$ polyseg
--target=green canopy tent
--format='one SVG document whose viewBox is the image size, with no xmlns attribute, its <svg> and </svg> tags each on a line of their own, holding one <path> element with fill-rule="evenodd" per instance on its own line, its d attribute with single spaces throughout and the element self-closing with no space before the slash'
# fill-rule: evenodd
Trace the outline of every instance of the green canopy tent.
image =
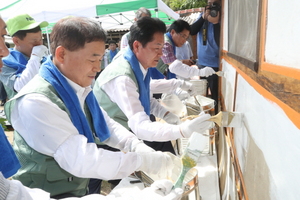
<svg viewBox="0 0 300 200">
<path fill-rule="evenodd" d="M 5 22 L 8 18 L 17 14 L 26 13 L 32 16 L 37 21 L 47 21 L 51 24 L 44 31 L 50 33 L 53 26 L 59 19 L 68 16 L 74 16 L 97 17 L 102 26 L 105 30 L 114 29 L 129 29 L 133 22 L 135 16 L 135 12 L 141 7 L 145 7 L 151 11 L 153 17 L 158 17 L 168 25 L 174 21 L 174 19 L 178 19 L 179 15 L 172 10 L 161 0 L 89 0 L 85 1 L 79 0 L 51 0 L 50 2 L 45 0 L 7 0 L 0 4 L 0 12 Z"/>
<path fill-rule="evenodd" d="M 135 15 L 135 11 L 141 7 L 145 7 L 153 13 L 151 17 L 158 17 L 167 24 L 173 23 L 174 19 L 178 19 L 179 15 L 172 10 L 164 3 L 160 0 L 89 0 L 85 1 L 79 0 L 50 0 L 52 1 L 44 0 L 7 0 L 1 3 L 0 8 L 0 12 L 2 17 L 5 21 L 9 18 L 18 14 L 26 13 L 32 16 L 37 21 L 46 21 L 51 24 L 42 31 L 47 34 L 48 44 L 49 46 L 49 34 L 51 31 L 54 24 L 60 19 L 67 16 L 96 17 L 99 21 L 105 30 L 116 29 L 122 29 L 124 30 L 129 29 L 133 22 Z"/>
<path fill-rule="evenodd" d="M 104 0 L 101 4 L 97 5 L 96 6 L 96 11 L 99 18 L 101 18 L 107 16 L 114 18 L 114 15 L 111 14 L 113 13 L 117 14 L 122 13 L 120 16 L 123 16 L 125 21 L 129 19 L 131 23 L 134 18 L 133 13 L 129 11 L 134 11 L 134 12 L 140 8 L 140 7 L 144 7 L 150 10 L 152 17 L 156 17 L 162 20 L 167 25 L 171 24 L 173 21 L 179 18 L 179 14 L 176 13 L 172 10 L 164 3 L 160 0 L 108 0 Z"/>
</svg>

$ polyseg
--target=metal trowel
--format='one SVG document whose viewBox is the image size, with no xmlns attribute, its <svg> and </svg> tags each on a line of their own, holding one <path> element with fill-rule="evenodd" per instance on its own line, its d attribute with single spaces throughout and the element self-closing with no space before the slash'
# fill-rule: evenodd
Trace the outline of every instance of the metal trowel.
<svg viewBox="0 0 300 200">
<path fill-rule="evenodd" d="M 219 71 L 215 73 L 217 74 L 217 75 L 221 77 L 224 77 L 224 72 L 223 71 Z"/>
<path fill-rule="evenodd" d="M 216 115 L 212 116 L 209 120 L 214 122 L 219 125 L 217 126 L 224 127 L 237 127 L 235 128 L 241 127 L 243 119 L 243 114 L 238 112 L 231 112 L 225 111 L 221 111 Z"/>
</svg>

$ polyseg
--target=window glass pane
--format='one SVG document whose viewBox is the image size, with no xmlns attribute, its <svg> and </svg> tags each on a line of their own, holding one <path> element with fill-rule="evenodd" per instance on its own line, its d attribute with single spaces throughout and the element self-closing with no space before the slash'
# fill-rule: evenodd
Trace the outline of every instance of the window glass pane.
<svg viewBox="0 0 300 200">
<path fill-rule="evenodd" d="M 229 0 L 229 14 L 228 12 L 229 19 L 228 21 L 229 25 L 228 42 L 229 52 L 238 56 L 248 59 L 254 63 L 257 59 L 257 37 L 259 29 L 258 28 L 258 20 L 259 0 Z"/>
</svg>

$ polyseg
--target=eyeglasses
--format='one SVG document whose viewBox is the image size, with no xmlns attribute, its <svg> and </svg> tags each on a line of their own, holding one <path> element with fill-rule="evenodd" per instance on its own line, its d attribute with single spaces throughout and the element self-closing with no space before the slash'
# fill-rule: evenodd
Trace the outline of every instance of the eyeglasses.
<svg viewBox="0 0 300 200">
<path fill-rule="evenodd" d="M 188 36 L 187 36 L 181 33 L 176 33 L 179 35 L 184 39 L 186 40 L 190 37 Z"/>
</svg>

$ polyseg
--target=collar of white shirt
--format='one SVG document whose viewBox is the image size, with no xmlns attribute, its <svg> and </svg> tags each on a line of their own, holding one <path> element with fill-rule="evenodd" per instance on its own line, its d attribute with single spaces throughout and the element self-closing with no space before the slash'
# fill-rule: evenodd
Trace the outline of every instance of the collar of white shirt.
<svg viewBox="0 0 300 200">
<path fill-rule="evenodd" d="M 147 73 L 148 69 L 146 69 L 142 66 L 140 62 L 139 61 L 139 65 L 141 70 L 143 74 L 143 78 L 144 80 Z"/>
<path fill-rule="evenodd" d="M 78 98 L 79 99 L 81 108 L 83 109 L 84 102 L 87 96 L 92 90 L 91 86 L 86 87 L 82 87 L 69 79 L 65 76 L 63 75 L 66 79 L 68 83 L 69 83 L 71 87 L 74 91 Z"/>
</svg>

